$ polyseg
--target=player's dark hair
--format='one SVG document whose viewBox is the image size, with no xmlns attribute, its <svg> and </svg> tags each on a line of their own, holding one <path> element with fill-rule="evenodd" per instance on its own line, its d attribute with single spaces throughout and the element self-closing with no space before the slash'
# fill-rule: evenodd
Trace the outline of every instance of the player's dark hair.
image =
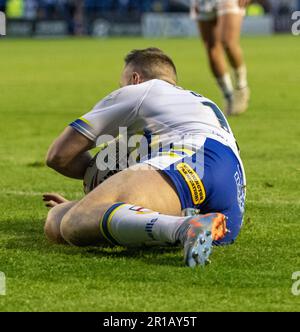
<svg viewBox="0 0 300 332">
<path fill-rule="evenodd" d="M 173 60 L 160 49 L 155 47 L 152 47 L 144 49 L 137 50 L 137 49 L 133 50 L 128 54 L 126 55 L 125 60 L 125 65 L 131 65 L 136 68 L 138 68 L 141 73 L 145 78 L 150 79 L 160 78 L 164 74 L 163 70 L 167 67 L 171 72 L 173 76 L 175 81 L 177 81 L 177 71 Z"/>
</svg>

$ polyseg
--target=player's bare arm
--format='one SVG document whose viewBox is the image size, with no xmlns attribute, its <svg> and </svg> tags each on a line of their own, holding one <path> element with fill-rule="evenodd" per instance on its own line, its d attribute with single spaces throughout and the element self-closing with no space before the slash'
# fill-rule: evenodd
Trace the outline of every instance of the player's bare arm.
<svg viewBox="0 0 300 332">
<path fill-rule="evenodd" d="M 93 147 L 94 143 L 71 127 L 67 127 L 52 144 L 49 149 L 46 158 L 46 162 L 49 167 L 52 168 L 62 175 L 72 178 L 79 179 L 83 179 L 86 170 L 88 165 L 91 160 L 91 156 L 88 151 Z M 68 200 L 58 193 L 46 193 L 42 196 L 46 207 L 51 208 L 64 203 L 68 202 Z"/>
<path fill-rule="evenodd" d="M 59 173 L 68 177 L 78 179 L 83 179 L 86 169 L 91 159 L 91 155 L 88 151 L 94 146 L 94 143 L 86 137 L 72 128 L 73 127 L 67 127 L 57 139 L 51 145 L 47 154 L 46 161 L 47 165 L 55 170 Z"/>
</svg>

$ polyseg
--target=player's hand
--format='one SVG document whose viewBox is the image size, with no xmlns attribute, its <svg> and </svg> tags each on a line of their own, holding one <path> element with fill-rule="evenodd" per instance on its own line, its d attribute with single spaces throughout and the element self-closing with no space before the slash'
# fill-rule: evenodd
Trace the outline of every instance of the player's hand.
<svg viewBox="0 0 300 332">
<path fill-rule="evenodd" d="M 239 0 L 239 7 L 244 8 L 245 8 L 250 4 L 251 0 Z"/>
<path fill-rule="evenodd" d="M 43 196 L 43 201 L 45 202 L 45 206 L 51 208 L 60 204 L 68 202 L 68 200 L 62 196 L 56 193 L 45 193 Z"/>
</svg>

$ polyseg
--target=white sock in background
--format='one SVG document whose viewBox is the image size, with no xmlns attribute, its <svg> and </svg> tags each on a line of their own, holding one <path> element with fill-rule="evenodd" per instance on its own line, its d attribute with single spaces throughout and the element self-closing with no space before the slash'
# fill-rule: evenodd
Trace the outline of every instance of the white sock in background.
<svg viewBox="0 0 300 332">
<path fill-rule="evenodd" d="M 248 86 L 247 75 L 247 69 L 245 65 L 243 65 L 238 68 L 234 70 L 234 74 L 236 79 L 236 83 L 237 89 L 242 89 Z"/>
<path fill-rule="evenodd" d="M 229 73 L 227 73 L 222 76 L 222 77 L 217 78 L 217 82 L 221 89 L 225 98 L 229 98 L 232 96 L 234 88 L 233 87 L 232 81 L 231 77 Z"/>
<path fill-rule="evenodd" d="M 127 204 L 114 204 L 104 215 L 100 224 L 103 235 L 109 240 L 114 243 L 126 246 L 139 246 L 147 244 L 159 244 L 164 243 L 175 244 L 182 236 L 178 231 L 183 222 L 188 217 L 180 217 L 164 215 L 141 207 Z"/>
</svg>

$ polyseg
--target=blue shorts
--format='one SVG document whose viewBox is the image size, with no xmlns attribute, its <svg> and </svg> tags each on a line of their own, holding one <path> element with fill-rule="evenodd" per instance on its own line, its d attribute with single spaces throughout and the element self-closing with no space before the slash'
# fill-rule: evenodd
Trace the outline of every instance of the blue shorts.
<svg viewBox="0 0 300 332">
<path fill-rule="evenodd" d="M 227 227 L 230 232 L 220 241 L 214 243 L 217 245 L 229 244 L 233 243 L 240 231 L 243 220 L 245 204 L 245 182 L 242 165 L 231 149 L 227 146 L 213 139 L 206 138 L 205 142 L 202 148 L 188 155 L 182 151 L 182 157 L 180 160 L 173 158 L 176 160 L 173 164 L 166 168 L 159 167 L 163 173 L 167 175 L 174 185 L 181 202 L 182 209 L 189 208 L 194 208 L 199 209 L 201 214 L 219 212 L 228 217 Z M 173 154 L 178 152 L 175 148 L 171 150 Z M 154 163 L 149 160 L 150 165 Z"/>
</svg>

